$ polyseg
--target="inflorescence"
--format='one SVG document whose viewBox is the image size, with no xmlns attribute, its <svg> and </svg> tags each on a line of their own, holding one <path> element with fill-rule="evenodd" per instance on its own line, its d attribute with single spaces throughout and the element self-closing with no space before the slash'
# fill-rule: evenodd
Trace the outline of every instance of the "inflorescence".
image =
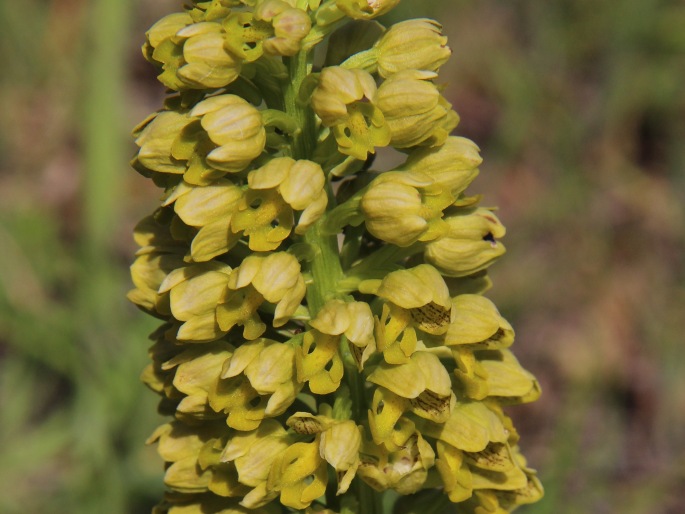
<svg viewBox="0 0 685 514">
<path fill-rule="evenodd" d="M 453 501 L 460 513 L 501 514 L 542 497 L 541 486 L 518 449 L 518 435 L 502 406 L 536 400 L 541 391 L 535 378 L 521 367 L 510 349 L 515 333 L 484 293 L 491 285 L 485 270 L 505 251 L 499 240 L 506 232 L 491 208 L 479 207 L 480 196 L 465 194 L 482 161 L 475 143 L 450 134 L 460 120 L 435 80 L 451 53 L 437 21 L 416 18 L 386 28 L 373 19 L 395 7 L 399 0 L 196 0 L 181 12 L 164 17 L 149 30 L 143 51 L 169 92 L 163 108 L 137 126 L 134 168 L 164 190 L 161 206 L 137 226 L 134 239 L 141 247 L 132 268 L 131 301 L 164 323 L 152 335 L 151 362 L 142 375 L 146 384 L 161 396 L 160 412 L 175 419 L 159 427 L 150 438 L 166 463 L 166 496 L 154 512 L 175 514 L 382 513 L 397 495 L 411 495 L 424 512 Z M 372 169 L 377 149 L 393 147 L 404 162 L 388 172 Z"/>
</svg>

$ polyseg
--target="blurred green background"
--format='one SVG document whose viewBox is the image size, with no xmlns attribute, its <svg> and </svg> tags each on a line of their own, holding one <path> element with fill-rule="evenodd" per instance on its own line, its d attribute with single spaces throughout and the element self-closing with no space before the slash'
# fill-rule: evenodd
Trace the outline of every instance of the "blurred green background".
<svg viewBox="0 0 685 514">
<path fill-rule="evenodd" d="M 547 487 L 544 501 L 519 511 L 528 514 L 682 514 L 685 510 L 685 173 L 685 3 L 666 0 L 404 0 L 393 19 L 430 15 L 442 22 L 454 55 L 441 74 L 448 97 L 463 118 L 456 132 L 477 141 L 486 159 L 472 191 L 485 193 L 485 205 L 498 205 L 507 230 L 508 254 L 491 269 L 495 287 L 489 294 L 518 331 L 515 351 L 524 365 L 539 377 L 545 393 L 539 402 L 511 410 L 523 436 L 522 447 Z M 0 325 L 0 513 L 146 513 L 161 495 L 161 460 L 143 442 L 157 423 L 156 398 L 139 383 L 138 376 L 147 360 L 147 335 L 156 324 L 124 301 L 134 249 L 130 234 L 136 221 L 155 207 L 160 192 L 126 166 L 134 148 L 128 133 L 136 123 L 161 105 L 164 90 L 139 52 L 145 29 L 161 16 L 178 9 L 182 0 L 1 0 L 0 15 Z"/>
</svg>

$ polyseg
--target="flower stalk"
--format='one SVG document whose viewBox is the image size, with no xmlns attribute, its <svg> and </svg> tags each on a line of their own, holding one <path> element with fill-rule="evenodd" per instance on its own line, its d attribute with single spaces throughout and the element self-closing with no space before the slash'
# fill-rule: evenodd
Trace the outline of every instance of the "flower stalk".
<svg viewBox="0 0 685 514">
<path fill-rule="evenodd" d="M 503 253 L 504 228 L 491 210 L 478 207 L 479 197 L 465 194 L 481 163 L 476 144 L 450 134 L 460 119 L 437 85 L 437 72 L 451 54 L 438 22 L 420 18 L 385 28 L 374 19 L 395 7 L 399 0 L 195 0 L 184 11 L 164 17 L 149 30 L 143 52 L 170 93 L 162 109 L 145 120 L 134 132 L 139 149 L 132 166 L 164 190 L 161 206 L 136 227 L 135 238 L 140 247 L 133 266 L 131 300 L 163 323 L 152 335 L 151 362 L 142 375 L 145 383 L 161 396 L 160 413 L 175 417 L 150 436 L 166 463 L 166 494 L 155 514 L 372 513 L 439 509 L 452 501 L 465 513 L 504 513 L 541 498 L 542 488 L 518 450 L 518 434 L 501 406 L 535 400 L 540 393 L 536 379 L 520 366 L 510 349 L 514 331 L 483 293 L 490 287 L 486 269 Z M 392 147 L 408 155 L 403 165 L 383 173 L 373 170 L 373 156 L 382 147 Z"/>
</svg>

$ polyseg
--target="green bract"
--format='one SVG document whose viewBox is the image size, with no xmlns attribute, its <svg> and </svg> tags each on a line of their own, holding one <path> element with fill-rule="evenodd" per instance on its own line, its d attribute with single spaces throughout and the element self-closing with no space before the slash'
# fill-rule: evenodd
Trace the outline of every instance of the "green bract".
<svg viewBox="0 0 685 514">
<path fill-rule="evenodd" d="M 442 94 L 436 72 L 451 54 L 438 23 L 427 19 L 408 20 L 387 28 L 372 20 L 393 8 L 399 0 L 196 0 L 182 12 L 166 16 L 148 31 L 143 54 L 160 69 L 159 79 L 171 92 L 162 107 L 137 127 L 134 168 L 164 190 L 160 207 L 137 226 L 134 239 L 141 247 L 131 268 L 134 286 L 128 298 L 164 323 L 152 334 L 151 361 L 141 377 L 161 397 L 160 412 L 176 419 L 159 427 L 151 437 L 166 465 L 166 495 L 154 512 L 178 514 L 382 513 L 380 496 L 390 489 L 403 496 L 435 489 L 466 514 L 505 513 L 542 497 L 542 487 L 518 450 L 518 434 L 501 406 L 536 400 L 541 387 L 510 352 L 515 332 L 483 292 L 491 285 L 485 271 L 505 251 L 499 240 L 506 232 L 492 210 L 477 206 L 481 197 L 464 192 L 477 175 L 481 159 L 475 143 L 450 134 L 460 119 Z M 375 172 L 371 156 L 388 145 L 406 154 L 404 162 L 388 172 Z"/>
</svg>

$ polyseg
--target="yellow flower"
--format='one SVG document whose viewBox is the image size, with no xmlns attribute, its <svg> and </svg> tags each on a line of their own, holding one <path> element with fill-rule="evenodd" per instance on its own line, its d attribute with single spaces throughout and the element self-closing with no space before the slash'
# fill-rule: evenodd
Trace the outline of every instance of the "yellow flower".
<svg viewBox="0 0 685 514">
<path fill-rule="evenodd" d="M 280 492 L 280 501 L 283 505 L 296 509 L 305 509 L 316 499 L 325 493 L 328 476 L 326 462 L 319 454 L 318 442 L 314 441 L 310 443 L 297 442 L 278 455 L 271 468 L 267 482 L 267 490 Z"/>
<path fill-rule="evenodd" d="M 390 133 L 382 113 L 375 105 L 376 85 L 372 76 L 367 72 L 357 69 L 348 69 L 335 66 L 324 68 L 321 72 L 318 85 L 311 96 L 312 108 L 321 119 L 324 126 L 331 128 L 340 152 L 360 160 L 366 160 L 368 153 L 375 153 L 375 148 L 385 146 L 390 142 Z"/>
<path fill-rule="evenodd" d="M 367 229 L 372 235 L 389 243 L 404 247 L 408 246 L 418 241 L 430 241 L 446 233 L 447 227 L 441 218 L 443 209 L 452 204 L 453 198 L 450 192 L 434 185 L 434 181 L 426 175 L 415 172 L 385 172 L 372 182 L 362 197 L 360 206 Z"/>
<path fill-rule="evenodd" d="M 201 89 L 221 88 L 235 81 L 240 75 L 242 64 L 241 59 L 226 50 L 224 33 L 221 23 L 207 21 L 190 25 L 178 31 L 175 38 L 179 40 L 178 46 L 182 46 L 183 59 L 179 64 L 176 75 L 186 88 Z M 171 79 L 171 88 L 180 89 L 177 82 Z M 152 55 L 153 59 L 157 60 L 160 52 L 156 50 Z"/>
<path fill-rule="evenodd" d="M 255 62 L 265 54 L 279 56 L 292 56 L 300 50 L 302 41 L 309 32 L 311 27 L 311 22 L 307 13 L 282 0 L 260 0 L 254 12 L 244 11 L 237 11 L 230 14 L 222 24 L 226 33 L 225 40 L 225 45 L 229 51 L 248 62 Z"/>
<path fill-rule="evenodd" d="M 389 441 L 395 424 L 405 410 L 409 410 L 420 417 L 443 423 L 448 420 L 455 403 L 455 396 L 452 390 L 450 376 L 438 357 L 426 351 L 415 351 L 407 363 L 394 365 L 382 361 L 368 377 L 368 381 L 377 385 L 369 412 L 369 425 L 375 442 L 379 444 Z"/>
<path fill-rule="evenodd" d="M 382 15 L 393 9 L 399 2 L 399 0 L 334 0 L 337 7 L 348 16 L 354 19 L 371 19 Z"/>
<path fill-rule="evenodd" d="M 359 466 L 359 449 L 362 441 L 361 426 L 357 426 L 354 421 L 344 420 L 333 424 L 321 433 L 320 440 L 320 455 L 336 470 L 338 481 L 337 495 L 347 492 Z"/>
<path fill-rule="evenodd" d="M 405 70 L 392 75 L 381 84 L 375 98 L 376 104 L 383 114 L 391 132 L 391 145 L 397 148 L 407 148 L 420 145 L 429 146 L 437 146 L 443 144 L 449 134 L 457 125 L 459 118 L 431 80 L 436 78 L 437 74 L 429 71 L 413 70 Z"/>
<path fill-rule="evenodd" d="M 177 174 L 185 174 L 187 167 L 186 163 L 175 158 L 172 154 L 172 148 L 179 135 L 193 120 L 186 111 L 163 110 L 147 118 L 134 129 L 135 143 L 140 148 L 132 164 L 140 171 L 149 170 L 160 173 Z"/>
<path fill-rule="evenodd" d="M 229 251 L 238 242 L 240 235 L 230 230 L 231 220 L 243 195 L 242 189 L 226 179 L 220 179 L 209 186 L 194 186 L 182 181 L 166 200 L 163 205 L 173 204 L 175 212 L 186 225 L 199 228 L 198 232 L 194 235 L 190 249 L 191 258 L 196 262 L 205 262 Z"/>
<path fill-rule="evenodd" d="M 127 295 L 128 299 L 144 310 L 154 315 L 170 315 L 169 295 L 165 293 L 159 293 L 159 289 L 166 276 L 174 270 L 183 266 L 183 255 L 185 251 L 185 246 L 172 238 L 169 230 L 169 226 L 160 220 L 160 216 L 148 216 L 136 226 L 134 236 L 136 242 L 141 248 L 136 254 L 136 258 L 130 269 L 133 283 L 135 287 Z"/>
<path fill-rule="evenodd" d="M 377 56 L 379 74 L 383 77 L 388 77 L 395 73 L 406 70 L 418 70 L 437 71 L 441 65 L 445 63 L 451 54 L 450 48 L 446 46 L 447 38 L 441 34 L 441 25 L 430 19 L 413 19 L 394 24 L 387 30 L 376 44 L 375 49 Z"/>
<path fill-rule="evenodd" d="M 445 345 L 449 346 L 462 345 L 468 345 L 472 349 L 502 349 L 512 345 L 514 338 L 514 332 L 511 326 L 499 313 L 495 305 L 484 296 L 468 294 L 455 297 L 452 301 L 454 309 L 454 316 L 445 336 Z"/>
<path fill-rule="evenodd" d="M 429 334 L 442 335 L 448 330 L 452 314 L 451 300 L 447 286 L 441 276 L 432 266 L 424 264 L 407 270 L 400 270 L 389 273 L 377 286 L 373 280 L 361 284 L 360 291 L 367 293 L 373 293 L 384 300 L 381 317 L 376 322 L 376 343 L 379 350 L 383 351 L 385 360 L 391 364 L 406 363 L 417 347 L 417 336 L 415 328 Z"/>
<path fill-rule="evenodd" d="M 273 158 L 264 166 L 252 171 L 248 175 L 248 183 L 249 189 L 242 198 L 235 214 L 231 220 L 231 229 L 235 232 L 242 232 L 249 237 L 249 248 L 256 251 L 270 251 L 275 249 L 290 235 L 294 219 L 293 210 L 302 211 L 296 233 L 301 234 L 324 213 L 328 200 L 327 194 L 324 189 L 325 179 L 321 167 L 312 161 L 304 160 L 296 161 L 288 157 Z"/>
<path fill-rule="evenodd" d="M 173 385 L 176 391 L 174 398 L 177 402 L 180 396 L 180 402 L 175 406 L 176 416 L 187 420 L 198 419 L 212 419 L 219 418 L 215 411 L 210 408 L 209 396 L 215 387 L 225 363 L 232 354 L 233 348 L 229 343 L 218 342 L 208 345 L 194 346 L 187 349 L 162 364 L 162 370 L 173 370 Z"/>
<path fill-rule="evenodd" d="M 209 392 L 209 401 L 212 408 L 218 412 L 222 411 L 228 415 L 227 424 L 233 428 L 240 430 L 252 430 L 257 428 L 263 419 L 280 415 L 293 403 L 302 386 L 295 380 L 294 350 L 291 345 L 263 338 L 258 340 L 244 343 L 235 350 L 230 358 L 225 361 L 215 387 Z"/>
<path fill-rule="evenodd" d="M 266 139 L 265 129 L 259 111 L 247 101 L 236 95 L 227 94 L 209 98 L 197 104 L 190 112 L 191 116 L 201 118 L 201 125 L 217 148 L 207 154 L 207 161 L 213 166 L 219 170 L 230 172 L 237 172 L 243 169 L 254 159 L 260 155 L 264 148 Z"/>
<path fill-rule="evenodd" d="M 270 23 L 273 27 L 273 36 L 263 41 L 263 48 L 264 52 L 271 55 L 290 56 L 294 55 L 300 50 L 301 42 L 311 29 L 311 21 L 307 13 L 298 8 L 294 8 L 285 1 L 277 0 L 266 0 L 259 4 L 255 12 L 255 19 Z"/>
<path fill-rule="evenodd" d="M 491 210 L 481 208 L 470 208 L 443 219 L 449 229 L 444 237 L 429 242 L 424 253 L 426 261 L 432 264 L 447 276 L 463 276 L 472 274 L 488 267 L 505 252 L 504 246 L 497 240 L 505 235 L 505 229 Z"/>
<path fill-rule="evenodd" d="M 403 495 L 415 493 L 422 488 L 427 478 L 428 470 L 435 464 L 435 454 L 431 446 L 422 436 L 420 432 L 414 430 L 395 451 L 389 451 L 383 447 L 372 444 L 366 444 L 362 450 L 361 461 L 357 474 L 360 478 L 377 491 L 392 489 Z"/>
<path fill-rule="evenodd" d="M 232 271 L 228 285 L 228 290 L 217 308 L 217 323 L 225 333 L 238 324 L 244 326 L 243 336 L 250 341 L 257 338 L 267 329 L 256 311 L 265 302 L 275 305 L 273 327 L 279 327 L 285 324 L 300 306 L 306 290 L 304 280 L 300 272 L 301 268 L 296 258 L 284 251 L 269 254 L 251 255 L 244 259 L 239 267 Z"/>
<path fill-rule="evenodd" d="M 351 420 L 337 420 L 325 415 L 314 415 L 304 412 L 297 412 L 287 420 L 287 425 L 300 434 L 309 435 L 316 434 L 315 442 L 318 442 L 320 456 L 326 460 L 336 471 L 338 482 L 337 495 L 347 492 L 359 465 L 359 452 L 362 440 L 363 429 Z M 329 409 L 321 409 L 321 411 L 330 413 Z"/>
<path fill-rule="evenodd" d="M 227 332 L 220 327 L 217 317 L 217 308 L 223 299 L 232 269 L 227 265 L 212 261 L 212 262 L 177 268 L 168 275 L 160 286 L 159 293 L 169 292 L 171 312 L 176 320 L 183 322 L 178 331 L 177 338 L 184 341 L 196 341 L 200 342 L 215 340 Z"/>
<path fill-rule="evenodd" d="M 405 163 L 401 167 L 402 171 L 419 172 L 432 178 L 434 184 L 451 192 L 452 196 L 456 199 L 478 175 L 478 167 L 482 162 L 478 147 L 471 141 L 463 137 L 449 136 L 441 146 L 416 148 L 409 154 Z"/>
<path fill-rule="evenodd" d="M 267 480 L 274 461 L 291 443 L 292 439 L 278 422 L 272 419 L 265 419 L 256 430 L 234 433 L 220 456 L 221 462 L 232 462 L 236 469 L 240 483 L 253 488 L 241 499 L 240 504 L 249 509 L 255 509 L 263 506 L 278 496 L 277 491 L 267 490 Z"/>
</svg>

